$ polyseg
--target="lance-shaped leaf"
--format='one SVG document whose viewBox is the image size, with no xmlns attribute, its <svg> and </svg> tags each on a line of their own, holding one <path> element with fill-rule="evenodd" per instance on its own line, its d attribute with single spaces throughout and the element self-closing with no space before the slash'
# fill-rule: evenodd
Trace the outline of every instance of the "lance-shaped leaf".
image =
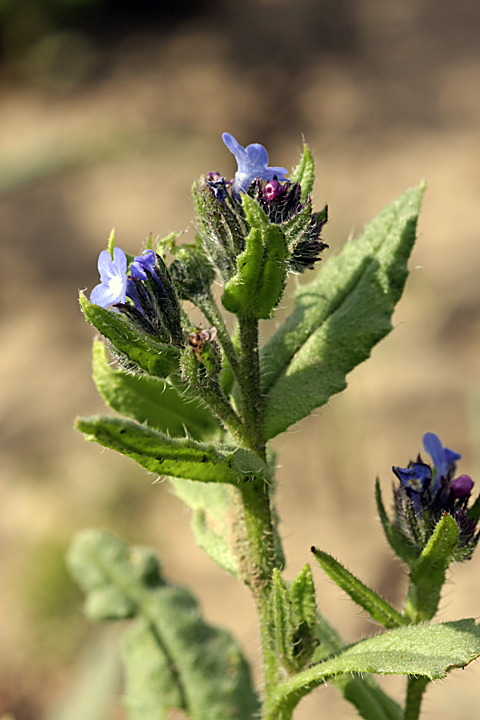
<svg viewBox="0 0 480 720">
<path fill-rule="evenodd" d="M 118 614 L 112 612 L 109 596 L 123 597 L 123 607 L 129 607 L 128 616 L 137 618 L 136 624 L 127 632 L 124 645 L 124 659 L 126 670 L 126 703 L 132 720 L 168 720 L 173 709 L 182 710 L 191 720 L 224 720 L 230 718 L 241 720 L 253 720 L 259 709 L 258 700 L 253 690 L 248 667 L 236 643 L 226 631 L 207 625 L 202 618 L 196 601 L 187 590 L 167 584 L 160 575 L 158 563 L 152 552 L 144 548 L 130 548 L 113 536 L 99 531 L 85 531 L 77 537 L 69 555 L 69 565 L 75 578 L 87 594 L 86 612 L 93 619 L 121 619 L 126 616 L 121 606 Z"/>
<path fill-rule="evenodd" d="M 151 472 L 162 475 L 185 478 L 207 482 L 219 482 L 236 484 L 253 476 L 267 479 L 269 472 L 267 467 L 256 454 L 242 448 L 214 445 L 195 441 L 188 438 L 172 438 L 134 422 L 121 418 L 102 416 L 95 416 L 90 418 L 79 418 L 76 422 L 77 428 L 85 434 L 87 440 L 96 442 L 131 458 Z"/>
<path fill-rule="evenodd" d="M 395 553 L 411 568 L 415 563 L 418 557 L 419 552 L 415 545 L 393 525 L 388 516 L 385 509 L 382 497 L 380 483 L 377 477 L 375 487 L 375 496 L 378 514 L 387 540 Z"/>
<path fill-rule="evenodd" d="M 346 674 L 333 677 L 331 681 L 342 693 L 345 699 L 355 707 L 359 715 L 366 720 L 403 720 L 403 711 L 399 704 L 386 694 L 372 676 L 366 675 L 362 676 Z M 315 633 L 318 643 L 313 656 L 311 666 L 341 652 L 347 647 L 337 632 L 317 611 Z"/>
<path fill-rule="evenodd" d="M 357 578 L 330 555 L 312 546 L 312 553 L 324 571 L 340 588 L 350 596 L 352 600 L 366 610 L 374 620 L 387 628 L 400 627 L 408 622 L 398 611 L 379 595 Z"/>
<path fill-rule="evenodd" d="M 170 478 L 170 482 L 176 495 L 192 509 L 191 526 L 198 545 L 223 569 L 239 578 L 241 571 L 239 557 L 245 557 L 248 540 L 245 535 L 243 524 L 239 522 L 235 510 L 236 505 L 234 495 L 238 490 L 225 484 L 214 484 L 200 483 L 185 479 Z"/>
<path fill-rule="evenodd" d="M 455 521 L 449 513 L 445 512 L 442 518 L 437 524 L 434 531 L 413 568 L 410 577 L 410 584 L 405 606 L 405 614 L 410 621 L 416 623 L 431 619 L 436 613 L 440 597 L 441 589 L 445 581 L 446 570 L 452 561 L 454 551 L 457 545 L 459 536 L 459 529 Z"/>
<path fill-rule="evenodd" d="M 432 680 L 442 678 L 452 669 L 464 667 L 480 655 L 480 630 L 473 618 L 458 621 L 436 624 L 408 625 L 360 642 L 348 648 L 336 656 L 302 671 L 278 687 L 271 701 L 264 711 L 264 720 L 290 720 L 294 708 L 302 698 L 314 688 L 336 675 L 348 673 L 371 673 L 383 675 L 392 674 L 421 676 Z"/>
<path fill-rule="evenodd" d="M 313 157 L 307 144 L 304 144 L 303 153 L 298 165 L 292 172 L 290 178 L 290 183 L 298 182 L 301 187 L 301 201 L 304 203 L 312 191 L 315 178 L 315 167 Z"/>
<path fill-rule="evenodd" d="M 369 224 L 361 238 L 347 243 L 340 254 L 326 262 L 315 280 L 298 288 L 293 312 L 262 350 L 261 359 L 263 392 L 267 395 L 265 405 L 265 438 L 270 439 L 327 402 L 332 395 L 342 391 L 346 386 L 345 375 L 368 357 L 374 345 L 392 330 L 391 318 L 395 305 L 401 296 L 408 273 L 407 262 L 415 240 L 417 218 L 423 192 L 423 185 L 409 190 L 388 206 Z"/>
<path fill-rule="evenodd" d="M 236 258 L 237 272 L 225 285 L 222 300 L 224 307 L 230 312 L 256 319 L 268 319 L 280 300 L 284 290 L 287 270 L 287 244 L 284 236 L 279 227 L 271 223 L 265 213 L 257 202 L 247 195 L 243 195 L 242 199 L 247 221 L 252 228 L 245 239 L 245 250 Z"/>
<path fill-rule="evenodd" d="M 196 439 L 205 439 L 218 432 L 219 426 L 215 419 L 207 409 L 191 399 L 181 397 L 175 388 L 165 381 L 153 379 L 147 375 L 138 376 L 116 369 L 109 364 L 105 346 L 100 340 L 94 340 L 92 355 L 93 378 L 99 393 L 108 406 L 119 413 L 155 429 L 177 436 L 187 433 Z"/>
<path fill-rule="evenodd" d="M 123 362 L 128 365 L 129 369 L 156 377 L 164 378 L 177 370 L 179 361 L 179 352 L 172 347 L 161 343 L 145 333 L 141 334 L 135 329 L 125 316 L 103 308 L 90 302 L 83 293 L 80 293 L 80 304 L 88 323 L 92 325 L 106 338 L 110 341 L 112 348 Z"/>
</svg>

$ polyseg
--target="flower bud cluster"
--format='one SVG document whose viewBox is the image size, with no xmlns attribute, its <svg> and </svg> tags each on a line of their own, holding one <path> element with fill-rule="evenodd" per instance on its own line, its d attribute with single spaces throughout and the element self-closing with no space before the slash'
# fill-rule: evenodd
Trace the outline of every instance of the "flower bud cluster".
<svg viewBox="0 0 480 720">
<path fill-rule="evenodd" d="M 128 268 L 127 258 L 122 248 L 114 247 L 111 255 L 108 249 L 100 253 L 98 264 L 101 281 L 93 290 L 90 297 L 92 303 L 105 308 L 109 307 L 127 317 L 139 332 L 151 335 L 163 342 L 179 348 L 184 346 L 184 336 L 181 323 L 181 311 L 176 291 L 168 270 L 163 259 L 152 250 L 147 250 L 135 257 Z"/>
<path fill-rule="evenodd" d="M 456 476 L 456 464 L 461 455 L 443 446 L 438 436 L 433 433 L 426 433 L 423 438 L 424 449 L 432 458 L 432 464 L 425 463 L 420 455 L 405 468 L 397 467 L 391 468 L 400 482 L 394 489 L 394 527 L 420 552 L 426 545 L 436 525 L 447 511 L 458 525 L 459 537 L 457 547 L 452 558 L 458 561 L 470 559 L 477 545 L 480 537 L 477 527 L 480 513 L 479 497 L 471 508 L 468 507 L 474 484 L 472 479 L 467 475 Z"/>
<path fill-rule="evenodd" d="M 271 223 L 279 227 L 284 235 L 288 249 L 287 268 L 290 272 L 301 273 L 314 267 L 326 245 L 320 237 L 328 216 L 326 206 L 321 212 L 314 212 L 310 195 L 305 201 L 301 199 L 302 190 L 299 182 L 290 182 L 285 176 L 286 168 L 268 166 L 268 155 L 263 145 L 253 144 L 243 148 L 229 133 L 224 133 L 223 140 L 237 160 L 238 168 L 232 181 L 228 181 L 217 172 L 210 172 L 194 184 L 193 191 L 202 236 L 206 250 L 226 283 L 234 276 L 237 270 L 236 259 L 245 250 L 245 240 L 250 228 L 245 216 L 242 200 L 242 195 L 249 195 L 259 204 Z"/>
</svg>

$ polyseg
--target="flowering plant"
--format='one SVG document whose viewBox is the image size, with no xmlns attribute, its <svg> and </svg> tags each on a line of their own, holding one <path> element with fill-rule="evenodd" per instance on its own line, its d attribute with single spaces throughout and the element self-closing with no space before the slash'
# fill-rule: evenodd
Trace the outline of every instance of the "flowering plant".
<svg viewBox="0 0 480 720">
<path fill-rule="evenodd" d="M 168 477 L 176 494 L 192 509 L 192 529 L 199 544 L 212 559 L 250 588 L 258 612 L 264 671 L 262 691 L 255 691 L 246 660 L 234 639 L 225 631 L 206 625 L 190 592 L 167 582 L 152 551 L 129 546 L 107 533 L 90 531 L 79 534 L 69 554 L 70 568 L 87 595 L 86 612 L 93 620 L 135 619 L 124 635 L 126 704 L 132 720 L 164 720 L 177 710 L 193 720 L 242 719 L 289 720 L 300 699 L 329 678 L 363 718 L 371 720 L 417 720 L 423 693 L 430 681 L 480 656 L 480 631 L 473 619 L 432 624 L 449 564 L 470 558 L 478 542 L 479 499 L 468 507 L 474 482 L 466 475 L 455 476 L 460 455 L 444 447 L 434 433 L 424 435 L 424 446 L 434 462 L 429 466 L 420 456 L 405 468 L 392 468 L 399 483 L 394 489 L 394 517 L 388 517 L 377 482 L 377 506 L 387 541 L 409 569 L 410 584 L 403 611 L 395 608 L 328 554 L 312 546 L 313 557 L 330 577 L 385 630 L 348 647 L 317 610 L 311 569 L 307 563 L 290 584 L 282 578 L 284 559 L 275 506 L 275 459 L 267 443 L 346 388 L 346 375 L 369 356 L 373 346 L 391 330 L 391 315 L 405 285 L 423 187 L 408 190 L 372 220 L 359 240 L 348 242 L 338 257 L 322 260 L 327 246 L 321 237 L 328 210 L 313 211 L 314 164 L 308 146 L 288 179 L 285 167 L 269 167 L 266 149 L 257 143 L 243 148 L 228 132 L 222 137 L 239 164 L 233 181 L 211 171 L 192 185 L 199 233 L 193 243 L 181 245 L 174 234 L 132 257 L 116 246 L 113 234 L 98 260 L 101 283 L 79 301 L 86 318 L 106 341 L 94 340 L 94 380 L 106 404 L 120 415 L 78 419 L 77 425 L 87 438 L 133 459 L 150 472 Z M 321 264 L 314 280 L 297 286 L 293 311 L 262 348 L 259 343 L 258 321 L 272 318 L 285 290 L 287 276 Z M 407 675 L 407 691 L 404 708 L 387 695 L 374 680 L 375 673 Z M 230 335 L 212 286 L 218 276 L 222 281 L 222 309 L 235 316 L 235 331 Z M 202 313 L 206 324 L 192 324 L 182 302 L 191 301 Z M 107 349 L 119 365 L 116 369 L 108 362 Z"/>
</svg>

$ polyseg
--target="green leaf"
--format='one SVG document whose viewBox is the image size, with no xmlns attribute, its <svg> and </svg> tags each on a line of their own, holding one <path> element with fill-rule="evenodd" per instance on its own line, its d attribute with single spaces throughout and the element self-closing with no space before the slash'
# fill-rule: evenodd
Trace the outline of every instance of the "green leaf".
<svg viewBox="0 0 480 720">
<path fill-rule="evenodd" d="M 375 487 L 375 495 L 378 514 L 387 540 L 395 553 L 411 568 L 415 563 L 419 555 L 419 552 L 415 545 L 392 524 L 385 510 L 382 497 L 381 490 L 378 478 L 377 477 Z"/>
<path fill-rule="evenodd" d="M 315 590 L 312 573 L 310 567 L 307 563 L 292 582 L 289 589 L 289 594 L 292 604 L 294 618 L 297 624 L 305 622 L 311 627 L 315 627 L 316 617 L 316 609 Z"/>
<path fill-rule="evenodd" d="M 352 600 L 366 610 L 375 621 L 387 628 L 399 627 L 407 623 L 406 619 L 392 606 L 378 594 L 362 582 L 330 555 L 312 546 L 312 553 L 324 571 L 340 588 L 350 596 Z"/>
<path fill-rule="evenodd" d="M 108 339 L 120 358 L 124 359 L 128 366 L 138 372 L 143 372 L 155 377 L 165 378 L 178 369 L 179 353 L 173 347 L 160 343 L 151 336 L 146 334 L 139 334 L 124 316 L 91 303 L 84 294 L 80 293 L 80 304 L 88 323 L 94 326 L 104 337 Z"/>
<path fill-rule="evenodd" d="M 192 509 L 191 527 L 198 545 L 223 569 L 238 577 L 240 573 L 239 561 L 237 553 L 240 547 L 246 547 L 247 539 L 242 533 L 243 526 L 239 524 L 235 512 L 235 504 L 233 494 L 237 492 L 234 488 L 224 484 L 214 484 L 200 483 L 185 479 L 176 479 L 171 478 L 170 482 L 176 495 Z"/>
<path fill-rule="evenodd" d="M 105 345 L 99 340 L 94 340 L 92 354 L 93 378 L 99 393 L 108 406 L 119 413 L 155 429 L 177 436 L 187 433 L 196 439 L 205 439 L 219 432 L 219 425 L 209 411 L 193 400 L 182 398 L 174 387 L 165 381 L 153 379 L 147 376 L 135 376 L 122 370 L 114 369 L 108 361 Z"/>
<path fill-rule="evenodd" d="M 341 392 L 346 386 L 345 375 L 368 357 L 374 345 L 392 330 L 391 318 L 395 305 L 401 296 L 408 273 L 407 262 L 415 240 L 417 218 L 424 187 L 421 185 L 406 192 L 382 211 L 367 227 L 361 239 L 347 243 L 340 254 L 326 262 L 315 280 L 298 288 L 294 311 L 261 351 L 262 390 L 267 397 L 265 403 L 265 438 L 272 438 L 327 402 L 332 395 Z"/>
<path fill-rule="evenodd" d="M 307 144 L 304 143 L 303 153 L 298 165 L 292 172 L 290 178 L 290 183 L 298 182 L 301 186 L 301 201 L 304 203 L 312 191 L 315 178 L 315 167 L 313 157 Z"/>
<path fill-rule="evenodd" d="M 292 623 L 291 610 L 288 594 L 287 586 L 276 567 L 273 571 L 272 584 L 270 595 L 270 607 L 269 618 L 271 622 L 270 627 L 270 635 L 275 655 L 284 665 L 289 670 L 295 669 L 290 664 L 291 654 L 290 637 L 293 631 Z"/>
<path fill-rule="evenodd" d="M 449 513 L 445 512 L 442 518 L 437 524 L 433 533 L 418 559 L 411 572 L 409 589 L 405 606 L 406 617 L 412 622 L 416 623 L 431 619 L 436 613 L 440 597 L 441 589 L 445 581 L 446 570 L 452 561 L 453 555 L 458 543 L 459 529 L 455 521 Z"/>
<path fill-rule="evenodd" d="M 92 606 L 98 608 L 99 602 L 92 602 L 92 597 L 113 588 L 115 592 L 125 596 L 124 604 L 132 605 L 138 623 L 126 635 L 124 650 L 126 673 L 126 701 L 132 720 L 167 720 L 173 707 L 182 710 L 191 720 L 224 720 L 228 717 L 240 720 L 253 720 L 259 709 L 258 700 L 253 690 L 248 666 L 236 643 L 226 631 L 207 625 L 202 618 L 197 603 L 187 590 L 167 584 L 160 575 L 157 561 L 152 552 L 144 548 L 129 548 L 119 540 L 109 534 L 97 531 L 85 531 L 77 536 L 68 558 L 73 575 L 87 594 L 87 613 Z M 112 616 L 105 607 L 107 618 Z M 102 616 L 94 613 L 95 619 Z"/>
<path fill-rule="evenodd" d="M 473 618 L 440 624 L 428 624 L 404 626 L 375 637 L 356 643 L 334 657 L 304 670 L 279 686 L 264 714 L 265 720 L 290 720 L 294 708 L 302 697 L 309 693 L 312 689 L 338 674 L 355 673 L 393 674 L 421 676 L 432 680 L 445 677 L 447 673 L 454 668 L 464 667 L 480 655 L 480 630 Z"/>
<path fill-rule="evenodd" d="M 371 676 L 357 676 L 349 674 L 334 676 L 331 681 L 342 693 L 345 699 L 355 706 L 360 716 L 368 720 L 403 720 L 403 710 L 393 699 L 389 697 Z M 330 655 L 337 654 L 346 648 L 345 644 L 337 633 L 317 611 L 315 631 L 316 637 L 319 643 L 314 653 L 312 664 L 327 659 Z"/>
<path fill-rule="evenodd" d="M 152 473 L 207 482 L 216 482 L 236 484 L 253 476 L 267 478 L 269 473 L 267 467 L 256 454 L 245 449 L 198 442 L 187 438 L 172 438 L 126 419 L 102 416 L 95 416 L 90 418 L 81 418 L 76 421 L 77 428 L 85 434 L 87 440 L 96 442 L 131 458 Z"/>
<path fill-rule="evenodd" d="M 287 243 L 280 228 L 271 223 L 259 204 L 253 198 L 243 194 L 242 200 L 246 216 L 251 228 L 245 240 L 245 250 L 236 258 L 237 272 L 225 285 L 221 303 L 230 312 L 256 319 L 268 319 L 279 302 L 284 291 L 287 268 Z"/>
</svg>

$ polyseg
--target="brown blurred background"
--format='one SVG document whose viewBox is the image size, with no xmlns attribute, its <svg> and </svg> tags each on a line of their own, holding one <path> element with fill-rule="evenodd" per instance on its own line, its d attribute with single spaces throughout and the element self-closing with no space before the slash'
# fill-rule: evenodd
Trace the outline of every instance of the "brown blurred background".
<svg viewBox="0 0 480 720">
<path fill-rule="evenodd" d="M 124 718 L 117 692 L 116 634 L 86 624 L 81 614 L 81 596 L 69 579 L 62 558 L 73 534 L 87 525 L 112 530 L 130 542 L 152 544 L 159 552 L 167 577 L 196 591 L 208 619 L 236 631 L 254 664 L 259 643 L 250 597 L 195 547 L 186 512 L 165 484 L 156 484 L 131 462 L 83 441 L 72 429 L 74 416 L 103 410 L 89 375 L 92 329 L 84 323 L 77 304 L 77 291 L 97 283 L 96 259 L 114 225 L 120 246 L 137 253 L 151 231 L 155 236 L 192 227 L 191 180 L 212 169 L 232 176 L 235 164 L 219 137 L 228 130 L 243 144 L 263 142 L 273 165 L 294 166 L 305 136 L 317 160 L 316 200 L 331 210 L 326 235 L 332 253 L 405 188 L 427 179 L 427 192 L 406 293 L 395 315 L 396 329 L 350 377 L 348 391 L 274 443 L 279 455 L 279 503 L 290 578 L 308 561 L 312 543 L 332 553 L 393 601 L 400 603 L 406 582 L 402 568 L 391 559 L 374 513 L 373 486 L 376 474 L 389 497 L 392 464 L 404 465 L 419 452 L 424 431 L 437 431 L 446 445 L 462 453 L 461 470 L 480 478 L 480 6 L 475 0 L 271 0 L 163 2 L 119 0 L 1 0 L 0 5 L 0 307 L 1 367 L 0 416 L 0 713 L 11 712 L 17 720 L 110 720 Z M 427 690 L 425 718 L 475 720 L 480 702 L 480 668 L 475 664 Z M 441 606 L 440 620 L 480 615 L 480 557 L 454 569 Z M 314 568 L 319 606 L 350 642 L 375 630 L 361 613 Z M 297 709 L 297 720 L 356 717 L 332 687 L 320 688 Z M 404 685 L 395 678 L 385 683 L 400 698 Z"/>
</svg>

